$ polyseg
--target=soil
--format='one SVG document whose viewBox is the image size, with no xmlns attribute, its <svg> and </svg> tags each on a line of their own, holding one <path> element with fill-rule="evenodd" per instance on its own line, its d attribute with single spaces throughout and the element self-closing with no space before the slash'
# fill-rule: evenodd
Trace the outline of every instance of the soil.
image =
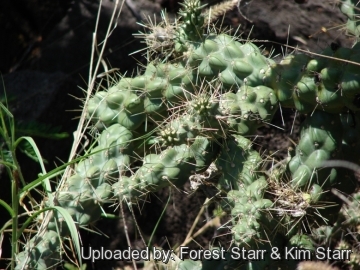
<svg viewBox="0 0 360 270">
<path fill-rule="evenodd" d="M 93 33 L 98 6 L 97 1 L 85 0 L 6 0 L 0 2 L 0 25 L 6 26 L 0 34 L 0 69 L 8 97 L 11 97 L 10 108 L 18 121 L 27 123 L 31 121 L 58 127 L 70 135 L 67 139 L 56 141 L 39 137 L 34 138 L 44 158 L 48 160 L 47 171 L 67 160 L 72 143 L 72 134 L 77 126 L 77 119 L 80 115 L 84 94 L 81 89 L 86 89 L 87 85 Z M 231 32 L 241 34 L 243 38 L 253 40 L 264 47 L 264 52 L 280 59 L 295 48 L 317 52 L 333 43 L 343 46 L 351 46 L 353 39 L 346 36 L 343 28 L 345 18 L 333 4 L 323 0 L 301 1 L 291 1 L 287 0 L 271 1 L 260 0 L 248 1 L 239 1 L 242 15 L 237 8 L 230 10 L 219 25 L 232 27 Z M 144 246 L 138 230 L 147 242 L 162 215 L 152 240 L 153 245 L 164 248 L 173 247 L 182 243 L 206 198 L 203 192 L 199 191 L 189 196 L 192 192 L 187 185 L 179 192 L 172 190 L 170 199 L 165 210 L 164 206 L 170 195 L 170 190 L 165 190 L 152 195 L 131 213 L 126 205 L 123 210 L 128 233 L 133 247 L 140 248 Z M 111 34 L 103 57 L 109 68 L 118 68 L 123 73 L 127 72 L 132 73 L 138 63 L 145 63 L 140 53 L 129 56 L 132 52 L 144 49 L 144 44 L 132 35 L 143 29 L 137 22 L 159 13 L 162 8 L 166 8 L 171 18 L 180 6 L 177 0 L 130 0 L 123 7 L 121 16 Z M 269 155 L 276 153 L 278 160 L 287 155 L 287 148 L 297 141 L 299 119 L 292 110 L 283 109 L 282 114 L 278 113 L 271 125 L 261 128 L 255 142 L 258 149 Z M 94 233 L 82 232 L 83 246 L 123 249 L 128 246 L 124 232 L 124 223 L 122 219 L 100 220 L 94 229 L 106 234 L 108 238 Z M 98 44 L 103 40 L 115 1 L 104 0 L 99 27 L 97 40 Z M 193 248 L 200 246 L 206 247 L 219 240 L 216 236 L 227 232 L 211 227 L 189 245 Z M 28 180 L 34 179 L 39 171 L 38 165 L 21 156 L 22 168 Z M 89 263 L 87 269 L 111 269 L 111 267 L 124 267 L 125 263 L 100 261 L 96 263 Z M 0 198 L 9 201 L 10 183 L 3 172 Z M 200 218 L 195 231 L 213 217 L 213 207 L 206 207 L 204 213 Z M 6 221 L 7 214 L 1 207 L 0 212 L 0 224 Z M 10 257 L 10 253 L 4 248 L 2 258 Z M 229 244 L 230 238 L 222 237 L 223 245 Z M 217 4 L 215 1 L 208 1 L 209 5 Z M 3 246 L 10 244 L 4 240 Z M 307 2 L 302 5 L 296 2 Z M 101 66 L 99 72 L 104 72 Z"/>
</svg>

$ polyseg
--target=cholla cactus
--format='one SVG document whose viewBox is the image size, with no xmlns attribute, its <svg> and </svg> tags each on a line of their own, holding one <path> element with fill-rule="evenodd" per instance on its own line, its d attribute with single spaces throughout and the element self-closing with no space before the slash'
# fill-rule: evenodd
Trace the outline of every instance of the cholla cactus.
<svg viewBox="0 0 360 270">
<path fill-rule="evenodd" d="M 339 1 L 340 8 L 341 10 L 348 18 L 346 26 L 346 29 L 348 33 L 353 35 L 357 37 L 359 37 L 360 32 L 359 23 L 359 13 L 360 15 L 359 6 L 359 2 L 354 0 L 341 0 L 343 1 Z"/>
<path fill-rule="evenodd" d="M 85 226 L 99 219 L 105 203 L 117 201 L 131 203 L 163 187 L 181 187 L 193 175 L 204 172 L 211 164 L 215 164 L 220 176 L 215 184 L 223 199 L 221 206 L 231 219 L 229 230 L 233 236 L 232 247 L 269 250 L 275 246 L 280 249 L 293 247 L 314 250 L 317 239 L 314 234 L 326 226 L 331 227 L 338 219 L 340 208 L 339 199 L 331 192 L 334 188 L 350 195 L 356 189 L 356 180 L 350 171 L 340 168 L 324 168 L 323 163 L 330 160 L 345 159 L 358 162 L 360 157 L 351 148 L 358 148 L 359 137 L 357 115 L 360 110 L 360 67 L 360 47 L 357 43 L 353 48 L 324 49 L 320 58 L 305 54 L 294 54 L 286 57 L 279 63 L 264 56 L 256 45 L 250 42 L 241 43 L 236 38 L 223 33 L 207 32 L 202 11 L 203 7 L 198 0 L 185 0 L 179 15 L 181 19 L 175 24 L 165 22 L 149 28 L 154 32 L 144 35 L 152 55 L 159 57 L 149 62 L 142 74 L 132 77 L 123 77 L 108 89 L 94 94 L 86 108 L 88 117 L 101 133 L 98 137 L 96 147 L 90 151 L 89 156 L 78 163 L 72 176 L 67 179 L 62 189 L 54 194 L 55 199 L 53 203 L 66 209 L 78 226 Z M 251 141 L 243 136 L 254 135 L 259 127 L 270 123 L 279 106 L 292 108 L 308 115 L 301 127 L 300 139 L 296 148 L 287 160 L 286 166 L 269 174 L 265 173 L 263 158 L 257 151 L 253 150 Z M 62 215 L 55 211 L 42 236 L 36 236 L 17 257 L 17 269 L 46 269 L 52 267 L 60 258 L 60 239 L 69 235 L 69 231 Z M 235 266 L 239 269 L 295 269 L 297 261 L 281 260 L 274 262 L 267 256 L 264 260 L 243 262 L 230 259 L 226 262 L 214 262 L 194 263 L 186 260 L 177 267 L 190 267 L 194 269 L 221 269 Z M 165 54 L 152 54 L 164 45 Z M 285 191 L 292 196 L 284 197 L 279 190 Z M 355 219 L 353 214 L 347 221 Z"/>
</svg>

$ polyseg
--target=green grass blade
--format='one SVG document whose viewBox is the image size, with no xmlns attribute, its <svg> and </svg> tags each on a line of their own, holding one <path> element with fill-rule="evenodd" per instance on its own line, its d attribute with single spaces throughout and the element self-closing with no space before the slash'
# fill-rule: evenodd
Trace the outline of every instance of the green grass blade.
<svg viewBox="0 0 360 270">
<path fill-rule="evenodd" d="M 107 214 L 102 213 L 101 216 L 101 217 L 111 219 L 119 219 L 119 216 L 118 215 L 106 213 Z"/>
<path fill-rule="evenodd" d="M 59 206 L 54 206 L 50 208 L 52 208 L 59 212 L 63 217 L 69 229 L 71 236 L 71 238 L 75 247 L 75 249 L 78 255 L 78 259 L 81 266 L 82 264 L 81 251 L 80 246 L 80 242 L 78 232 L 75 224 L 71 216 L 66 209 L 63 208 Z"/>
<path fill-rule="evenodd" d="M 53 209 L 49 208 L 45 208 L 43 209 L 42 209 L 34 213 L 34 214 L 27 218 L 27 219 L 19 230 L 18 235 L 20 237 L 25 229 L 27 228 L 34 219 L 42 213 Z"/>
<path fill-rule="evenodd" d="M 2 205 L 9 213 L 11 217 L 14 217 L 15 215 L 15 213 L 11 207 L 11 206 L 1 199 L 0 200 L 0 205 Z"/>
<path fill-rule="evenodd" d="M 40 164 L 43 175 L 46 175 L 46 171 L 41 155 L 39 150 L 34 140 L 30 137 L 25 136 L 17 139 L 14 146 L 15 146 L 15 148 L 19 145 L 22 140 L 26 140 L 32 147 L 35 153 Z M 44 183 L 46 190 L 48 194 L 51 193 L 51 187 L 49 179 L 47 177 L 41 182 Z"/>
<path fill-rule="evenodd" d="M 171 194 L 170 194 L 165 206 L 155 226 L 150 237 L 149 242 L 148 240 L 148 245 L 146 246 L 150 247 L 153 237 L 162 218 L 162 217 L 164 214 L 166 210 L 171 198 Z"/>
<path fill-rule="evenodd" d="M 14 116 L 13 115 L 7 108 L 4 104 L 0 102 L 0 107 L 9 117 L 13 118 Z"/>
<path fill-rule="evenodd" d="M 9 162 L 2 160 L 0 160 L 0 164 L 1 164 L 5 166 L 10 168 L 14 169 L 17 167 L 15 165 Z"/>
<path fill-rule="evenodd" d="M 78 233 L 77 228 L 73 219 L 66 209 L 63 208 L 59 206 L 50 206 L 52 207 L 45 208 L 38 211 L 26 220 L 24 224 L 22 226 L 19 231 L 18 236 L 21 236 L 23 232 L 30 224 L 34 219 L 42 213 L 50 210 L 54 210 L 59 212 L 61 214 L 69 229 L 71 238 L 74 244 L 76 252 L 77 252 L 80 265 L 82 264 L 81 253 L 80 245 L 80 241 Z"/>
<path fill-rule="evenodd" d="M 40 177 L 26 185 L 21 189 L 20 194 L 20 196 L 21 198 L 24 193 L 29 191 L 41 184 L 42 182 L 43 181 L 48 178 L 53 177 L 59 174 L 69 165 L 77 162 L 84 158 L 85 157 L 80 157 L 78 158 L 71 161 L 72 162 L 65 163 L 54 169 L 45 174 L 41 175 L 40 176 Z"/>
</svg>

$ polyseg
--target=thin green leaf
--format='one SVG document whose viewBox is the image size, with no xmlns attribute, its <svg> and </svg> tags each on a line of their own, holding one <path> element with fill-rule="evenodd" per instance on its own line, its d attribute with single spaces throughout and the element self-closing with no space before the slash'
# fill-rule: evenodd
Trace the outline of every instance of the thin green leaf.
<svg viewBox="0 0 360 270">
<path fill-rule="evenodd" d="M 23 197 L 25 193 L 30 191 L 42 183 L 45 179 L 49 179 L 49 177 L 54 177 L 61 174 L 68 164 L 64 164 L 52 170 L 48 173 L 44 175 L 40 174 L 39 175 L 40 177 L 35 180 L 31 182 L 25 186 L 20 190 L 20 197 Z"/>
<path fill-rule="evenodd" d="M 57 175 L 61 174 L 61 173 L 67 166 L 75 163 L 79 161 L 85 157 L 78 157 L 80 158 L 73 159 L 71 162 L 65 163 L 47 173 L 39 175 L 39 178 L 31 182 L 25 186 L 20 190 L 20 197 L 22 197 L 26 191 L 27 192 L 28 192 L 34 188 L 41 184 L 44 179 L 51 178 Z"/>
<path fill-rule="evenodd" d="M 11 206 L 1 199 L 0 200 L 0 205 L 2 205 L 9 213 L 11 217 L 14 217 L 15 215 L 15 213 L 11 207 Z"/>
<path fill-rule="evenodd" d="M 78 255 L 78 259 L 81 266 L 82 264 L 82 260 L 81 256 L 80 243 L 78 232 L 75 224 L 71 216 L 67 210 L 59 206 L 54 206 L 50 208 L 52 208 L 58 211 L 63 217 L 68 227 L 70 232 L 71 238 L 75 247 L 75 249 Z"/>
<path fill-rule="evenodd" d="M 103 213 L 102 212 L 101 217 L 111 219 L 119 219 L 119 216 L 117 215 L 105 213 Z"/>
<path fill-rule="evenodd" d="M 0 164 L 1 164 L 7 167 L 15 169 L 13 168 L 16 168 L 13 163 L 11 163 L 12 160 L 8 157 L 10 156 L 5 155 L 4 158 L 6 160 L 0 160 Z M 11 160 L 8 160 L 9 159 Z"/>
<path fill-rule="evenodd" d="M 0 106 L 9 117 L 14 118 L 13 114 L 8 110 L 6 106 L 4 106 L 4 104 L 0 102 Z"/>
<path fill-rule="evenodd" d="M 166 210 L 171 198 L 171 195 L 169 195 L 169 197 L 165 206 L 155 226 L 153 230 L 147 245 L 148 246 L 150 247 L 153 237 L 161 220 Z"/>
<path fill-rule="evenodd" d="M 15 146 L 15 148 L 24 140 L 28 141 L 34 150 L 37 157 L 39 161 L 42 171 L 43 175 L 46 175 L 46 171 L 41 155 L 39 150 L 34 140 L 30 137 L 24 136 L 26 137 L 21 137 L 17 139 L 14 146 Z M 50 183 L 49 178 L 46 177 L 42 182 L 44 183 L 47 193 L 50 194 L 51 192 L 51 187 Z"/>
<path fill-rule="evenodd" d="M 34 219 L 42 213 L 53 209 L 51 208 L 44 208 L 36 212 L 29 217 L 27 219 L 19 230 L 18 233 L 18 237 L 20 237 L 25 229 L 31 224 Z"/>
</svg>

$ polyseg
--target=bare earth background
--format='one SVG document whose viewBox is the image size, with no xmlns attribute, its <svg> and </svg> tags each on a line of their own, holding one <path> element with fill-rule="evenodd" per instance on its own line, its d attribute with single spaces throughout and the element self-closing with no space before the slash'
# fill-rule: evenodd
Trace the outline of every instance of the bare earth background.
<svg viewBox="0 0 360 270">
<path fill-rule="evenodd" d="M 60 126 L 61 130 L 70 133 L 69 138 L 57 141 L 35 137 L 43 157 L 49 161 L 48 170 L 68 159 L 72 141 L 72 133 L 76 128 L 84 94 L 81 89 L 85 89 L 88 76 L 92 38 L 99 1 L 83 0 L 2 0 L 0 4 L 0 71 L 10 103 L 10 108 L 19 122 L 36 121 L 54 126 Z M 289 0 L 268 1 L 264 0 L 241 1 L 241 10 L 246 19 L 235 9 L 227 14 L 223 21 L 223 25 L 232 26 L 244 39 L 267 40 L 317 52 L 334 42 L 342 46 L 351 46 L 352 42 L 343 29 L 345 18 L 333 4 L 322 0 L 311 0 L 301 5 Z M 138 62 L 144 62 L 140 54 L 129 56 L 131 52 L 141 49 L 145 45 L 131 35 L 143 29 L 135 22 L 144 20 L 147 16 L 159 13 L 162 8 L 166 8 L 172 18 L 179 7 L 178 0 L 128 0 L 124 7 L 118 26 L 109 38 L 105 58 L 109 67 L 119 68 L 121 73 L 134 71 Z M 176 192 L 171 194 L 171 199 L 154 237 L 153 244 L 165 249 L 182 243 L 206 197 L 201 191 L 187 198 L 183 193 Z M 297 126 L 300 120 L 292 110 L 283 110 L 284 124 L 280 114 L 275 117 L 273 124 L 283 129 L 270 126 L 260 129 L 256 147 L 269 154 L 277 152 L 279 157 L 286 155 L 287 148 L 292 144 L 290 139 L 296 140 Z M 109 237 L 82 232 L 84 246 L 124 249 L 128 246 L 124 236 L 122 220 L 101 220 L 96 227 Z M 150 236 L 169 196 L 169 190 L 164 190 L 148 198 L 150 203 L 141 204 L 140 209 L 134 209 L 134 214 L 145 240 Z M 98 41 L 103 40 L 115 1 L 104 0 L 101 14 Z M 143 246 L 131 214 L 125 206 L 125 215 L 132 246 L 139 248 Z M 21 155 L 22 169 L 29 181 L 34 179 L 40 170 L 39 166 Z M 197 243 L 207 248 L 210 240 L 216 242 L 216 236 L 227 232 L 216 231 L 214 227 L 196 239 Z M 3 172 L 1 176 L 0 198 L 9 201 L 10 183 Z M 88 265 L 88 269 L 110 269 L 123 263 L 103 261 Z M 269 54 L 273 47 L 280 60 L 286 48 L 269 42 L 260 42 Z M 210 207 L 200 219 L 200 226 L 213 215 Z M 8 220 L 7 213 L 0 209 L 0 224 Z M 10 257 L 9 252 L 4 248 L 2 258 Z M 208 1 L 209 5 L 214 5 L 217 1 Z M 199 246 L 193 242 L 190 246 L 194 248 Z M 221 239 L 226 245 L 227 238 Z M 185 191 L 190 192 L 188 187 L 184 187 Z M 3 245 L 8 246 L 5 238 Z M 0 269 L 4 262 L 0 260 Z"/>
</svg>

